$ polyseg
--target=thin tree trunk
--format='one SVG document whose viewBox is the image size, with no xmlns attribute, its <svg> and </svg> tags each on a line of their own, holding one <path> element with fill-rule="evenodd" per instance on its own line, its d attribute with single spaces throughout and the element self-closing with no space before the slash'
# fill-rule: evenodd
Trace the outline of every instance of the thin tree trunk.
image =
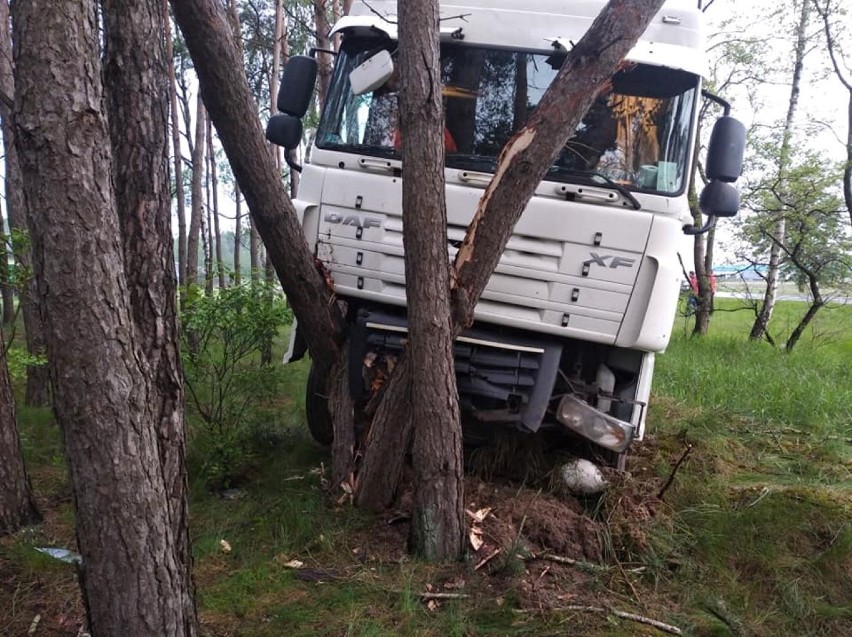
<svg viewBox="0 0 852 637">
<path fill-rule="evenodd" d="M 316 57 L 318 66 L 317 73 L 318 80 L 317 87 L 317 99 L 318 107 L 321 111 L 328 94 L 333 68 L 333 57 L 325 51 L 331 50 L 332 44 L 328 37 L 330 29 L 328 14 L 328 0 L 313 0 L 314 14 L 316 33 L 317 50 Z"/>
<path fill-rule="evenodd" d="M 815 317 L 821 308 L 824 307 L 824 303 L 814 300 L 809 307 L 806 313 L 791 333 L 785 345 L 785 352 L 791 352 L 800 339 L 805 330 Z"/>
<path fill-rule="evenodd" d="M 283 0 L 275 0 L 274 28 L 274 36 L 272 56 L 272 69 L 269 82 L 270 108 L 270 113 L 277 113 L 277 100 L 282 62 L 282 52 L 286 46 L 286 39 L 284 25 L 284 19 Z M 276 167 L 280 170 L 281 162 L 279 150 L 279 146 L 271 143 L 269 144 Z"/>
<path fill-rule="evenodd" d="M 39 522 L 41 518 L 36 506 L 21 449 L 20 440 L 18 432 L 14 397 L 7 367 L 5 342 L 2 327 L 0 325 L 0 536 L 14 532 L 23 527 Z"/>
<path fill-rule="evenodd" d="M 797 24 L 794 61 L 791 90 L 779 156 L 778 175 L 782 192 L 786 190 L 786 183 L 793 124 L 798 104 L 804 57 L 806 52 L 808 19 L 810 11 L 808 0 L 800 0 L 801 4 L 799 20 Z M 772 233 L 772 242 L 767 272 L 766 288 L 762 304 L 749 335 L 750 340 L 759 340 L 764 337 L 776 303 L 778 283 L 783 252 L 782 251 L 786 235 L 786 217 L 782 212 L 775 221 Z"/>
<path fill-rule="evenodd" d="M 161 447 L 161 405 L 151 394 L 151 369 L 145 356 L 146 344 L 136 328 L 113 189 L 112 154 L 101 79 L 98 3 L 75 0 L 52 0 L 49 12 L 40 2 L 17 2 L 13 5 L 16 76 L 16 139 L 31 219 L 32 242 L 38 283 L 42 296 L 50 366 L 54 384 L 54 410 L 63 435 L 73 492 L 78 546 L 83 558 L 80 576 L 90 632 L 95 635 L 195 635 L 195 623 L 187 597 L 188 565 L 177 560 L 181 540 L 175 537 L 174 509 L 168 504 L 173 494 Z M 162 30 L 142 21 L 136 27 L 151 34 L 161 47 Z M 62 78 L 62 90 L 54 90 L 57 76 Z M 162 15 L 158 1 L 150 13 Z M 167 96 L 165 83 L 157 94 Z M 139 2 L 128 9 L 141 11 Z"/>
<path fill-rule="evenodd" d="M 4 102 L 0 101 L 5 157 L 5 199 L 10 229 L 29 235 L 27 209 L 15 140 L 12 109 Z M 25 333 L 28 355 L 35 357 L 45 356 L 45 343 L 36 284 L 33 278 L 33 266 L 30 249 L 25 249 L 15 255 L 18 269 L 27 275 L 26 280 L 18 280 L 18 295 Z M 0 2 L 0 71 L 0 88 L 6 96 L 14 96 L 13 58 L 10 25 L 9 6 L 7 2 Z M 27 377 L 24 403 L 28 406 L 46 406 L 50 399 L 50 384 L 49 373 L 46 365 L 29 365 L 27 369 Z"/>
<path fill-rule="evenodd" d="M 287 32 L 286 24 L 283 24 L 284 30 L 282 35 L 280 56 L 282 65 L 288 63 L 290 50 Z M 289 196 L 294 199 L 297 195 L 300 173 L 288 167 L 289 179 Z M 299 163 L 298 153 L 299 148 L 289 149 L 285 149 L 285 156 L 289 158 L 291 163 Z M 278 164 L 280 170 L 280 160 Z"/>
<path fill-rule="evenodd" d="M 239 185 L 235 183 L 234 187 L 235 207 L 236 208 L 235 219 L 234 252 L 233 254 L 234 284 L 238 286 L 241 284 L 241 274 L 242 222 L 241 195 Z"/>
<path fill-rule="evenodd" d="M 211 198 L 210 177 L 210 153 L 207 152 L 208 148 L 207 142 L 210 138 L 210 123 L 208 120 L 207 125 L 207 135 L 204 146 L 204 212 L 203 221 L 201 227 L 201 234 L 204 238 L 203 244 L 202 248 L 204 252 L 204 294 L 213 294 L 213 206 Z"/>
<path fill-rule="evenodd" d="M 196 111 L 195 136 L 192 152 L 191 213 L 187 247 L 187 286 L 199 285 L 198 269 L 199 249 L 201 237 L 203 218 L 203 190 L 206 122 L 206 114 L 202 98 L 200 93 L 197 97 Z"/>
<path fill-rule="evenodd" d="M 266 284 L 264 288 L 265 294 L 265 301 L 271 305 L 274 301 L 274 296 L 273 292 L 275 281 L 275 269 L 271 259 L 270 253 L 267 249 L 265 256 L 264 263 L 264 278 Z M 263 339 L 261 346 L 261 366 L 267 366 L 272 364 L 272 358 L 273 340 L 271 334 Z"/>
<path fill-rule="evenodd" d="M 226 288 L 225 273 L 222 252 L 222 239 L 220 230 L 218 196 L 218 180 L 214 147 L 212 125 L 208 117 L 207 124 L 207 134 L 211 199 L 212 203 L 210 214 L 212 218 L 212 224 L 211 229 L 212 233 L 211 254 L 215 251 L 215 258 L 214 265 L 218 281 L 219 289 Z"/>
<path fill-rule="evenodd" d="M 183 179 L 183 161 L 180 140 L 180 115 L 178 110 L 176 76 L 174 62 L 173 41 L 171 33 L 168 5 L 168 0 L 162 0 L 163 8 L 163 18 L 165 27 L 166 59 L 168 65 L 170 110 L 171 116 L 171 134 L 175 187 L 177 206 L 178 238 L 178 288 L 185 291 L 187 272 L 187 238 L 185 193 Z"/>
<path fill-rule="evenodd" d="M 0 213 L 0 298 L 2 302 L 2 315 L 0 315 L 0 323 L 10 325 L 15 320 L 15 290 L 10 278 L 9 258 L 12 247 L 5 239 L 5 224 L 1 210 Z M 3 49 L 0 53 L 2 57 L 11 52 L 11 43 L 7 44 L 8 36 L 8 19 L 0 24 L 3 31 Z M 5 91 L 7 85 L 13 82 L 11 75 L 3 76 L 3 95 L 10 97 L 15 93 Z M 9 106 L 4 103 L 1 110 L 4 126 L 8 116 Z M 11 70 L 11 56 L 7 60 L 3 60 L 4 72 Z M 3 12 L 8 14 L 8 7 L 4 7 Z M 11 220 L 8 225 L 11 229 Z M 6 142 L 6 146 L 12 145 Z"/>
<path fill-rule="evenodd" d="M 249 243 L 251 279 L 254 282 L 259 282 L 260 278 L 261 258 L 260 260 L 261 245 L 260 236 L 257 230 L 254 220 L 250 216 L 249 221 Z"/>
<path fill-rule="evenodd" d="M 2 298 L 2 317 L 0 317 L 0 323 L 10 325 L 15 320 L 15 291 L 10 279 L 9 258 L 11 248 L 5 240 L 5 222 L 0 211 L 0 298 Z"/>
<path fill-rule="evenodd" d="M 793 349 L 800 339 L 805 330 L 810 324 L 817 314 L 825 305 L 825 301 L 821 293 L 818 279 L 814 272 L 800 267 L 801 271 L 807 276 L 812 297 L 812 301 L 806 313 L 791 333 L 785 345 L 785 351 L 789 353 Z"/>
<path fill-rule="evenodd" d="M 698 284 L 698 303 L 695 314 L 695 321 L 692 334 L 698 336 L 706 334 L 709 330 L 713 299 L 709 277 L 713 267 L 713 246 L 715 238 L 715 228 L 702 235 L 695 235 L 693 242 L 693 266 Z M 694 168 L 691 172 L 688 195 L 689 205 L 694 224 L 698 226 L 703 225 L 703 217 L 699 206 L 698 187 L 701 172 L 697 169 L 699 158 L 701 122 L 699 126 L 694 147 Z"/>
</svg>

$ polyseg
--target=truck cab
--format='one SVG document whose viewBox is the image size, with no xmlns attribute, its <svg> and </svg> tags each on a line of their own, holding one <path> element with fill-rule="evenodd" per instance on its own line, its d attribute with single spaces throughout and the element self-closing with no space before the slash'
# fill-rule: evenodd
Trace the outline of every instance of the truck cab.
<svg viewBox="0 0 852 637">
<path fill-rule="evenodd" d="M 588 456 L 619 465 L 630 445 L 643 437 L 655 357 L 667 347 L 676 313 L 682 272 L 676 251 L 682 231 L 696 232 L 687 199 L 697 131 L 704 58 L 699 12 L 691 2 L 667 2 L 560 152 L 528 204 L 475 311 L 475 323 L 456 342 L 455 363 L 461 406 L 471 434 L 510 426 L 524 431 L 559 430 L 584 441 Z M 346 303 L 350 332 L 350 388 L 356 400 L 364 399 L 379 375 L 389 371 L 406 345 L 406 294 L 402 233 L 402 182 L 406 168 L 401 153 L 397 93 L 403 81 L 392 63 L 399 46 L 394 1 L 358 2 L 331 30 L 341 38 L 331 84 L 294 201 L 308 241 L 333 278 L 335 294 Z M 445 120 L 447 248 L 453 258 L 507 140 L 523 126 L 556 75 L 573 43 L 581 38 L 605 4 L 604 0 L 518 2 L 514 0 L 449 0 L 441 3 L 441 73 Z M 731 185 L 741 169 L 743 137 L 732 119 L 712 144 L 717 169 L 714 190 L 702 199 L 709 216 L 735 213 L 739 198 Z M 302 70 L 284 71 L 279 106 L 288 122 L 303 115 L 288 106 L 287 92 L 304 80 Z M 322 418 L 321 398 L 309 382 L 308 413 Z M 329 425 L 316 422 L 310 428 L 328 443 Z"/>
</svg>

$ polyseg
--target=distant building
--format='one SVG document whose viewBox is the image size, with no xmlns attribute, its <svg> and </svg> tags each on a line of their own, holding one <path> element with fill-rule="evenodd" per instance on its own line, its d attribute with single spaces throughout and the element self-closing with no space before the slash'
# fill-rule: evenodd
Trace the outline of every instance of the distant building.
<svg viewBox="0 0 852 637">
<path fill-rule="evenodd" d="M 746 263 L 739 264 L 719 265 L 714 265 L 713 270 L 717 277 L 721 280 L 738 280 L 743 279 L 747 281 L 754 281 L 764 279 L 768 268 L 766 265 L 757 265 Z"/>
</svg>

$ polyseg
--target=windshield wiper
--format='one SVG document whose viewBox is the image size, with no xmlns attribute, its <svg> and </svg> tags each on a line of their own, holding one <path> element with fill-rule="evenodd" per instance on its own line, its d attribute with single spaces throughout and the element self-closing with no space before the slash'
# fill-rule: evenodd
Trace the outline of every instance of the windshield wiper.
<svg viewBox="0 0 852 637">
<path fill-rule="evenodd" d="M 497 161 L 492 157 L 474 154 L 456 153 L 448 153 L 446 155 L 446 163 L 447 167 L 485 172 L 493 172 Z"/>
<path fill-rule="evenodd" d="M 562 175 L 581 178 L 592 185 L 597 185 L 613 189 L 626 200 L 628 201 L 635 210 L 641 210 L 641 204 L 627 188 L 601 173 L 589 170 L 574 169 L 561 167 L 553 167 L 552 171 Z"/>
</svg>

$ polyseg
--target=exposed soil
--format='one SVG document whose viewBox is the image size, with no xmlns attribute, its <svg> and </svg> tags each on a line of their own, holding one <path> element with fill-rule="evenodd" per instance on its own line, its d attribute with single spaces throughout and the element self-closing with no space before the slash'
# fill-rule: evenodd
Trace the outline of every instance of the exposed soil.
<svg viewBox="0 0 852 637">
<path fill-rule="evenodd" d="M 466 478 L 466 505 L 469 527 L 468 559 L 464 562 L 423 570 L 435 591 L 464 593 L 476 599 L 498 600 L 511 592 L 515 604 L 522 610 L 537 612 L 570 604 L 592 604 L 601 602 L 590 580 L 615 571 L 614 562 L 645 547 L 645 524 L 653 518 L 661 503 L 654 497 L 656 486 L 630 478 L 629 474 L 608 471 L 606 477 L 613 486 L 604 497 L 615 501 L 586 500 L 496 479 L 487 482 L 471 475 Z M 85 617 L 74 566 L 40 558 L 34 567 L 23 571 L 20 559 L 9 559 L 14 541 L 0 538 L 0 599 L 11 603 L 0 602 L 0 635 L 25 635 L 38 615 L 37 635 L 82 635 Z M 350 554 L 339 556 L 335 564 L 311 564 L 305 569 L 306 581 L 348 578 L 378 566 L 406 563 L 407 557 L 408 514 L 411 507 L 410 492 L 400 499 L 397 508 L 348 538 Z M 38 535 L 38 545 L 75 549 L 66 495 L 39 502 L 46 521 L 36 529 L 23 532 Z M 205 633 L 225 635 L 238 629 L 234 617 L 206 615 L 202 617 Z M 206 560 L 195 572 L 199 585 L 227 574 L 215 568 L 216 560 Z M 577 562 L 572 564 L 554 562 L 551 556 Z"/>
</svg>

